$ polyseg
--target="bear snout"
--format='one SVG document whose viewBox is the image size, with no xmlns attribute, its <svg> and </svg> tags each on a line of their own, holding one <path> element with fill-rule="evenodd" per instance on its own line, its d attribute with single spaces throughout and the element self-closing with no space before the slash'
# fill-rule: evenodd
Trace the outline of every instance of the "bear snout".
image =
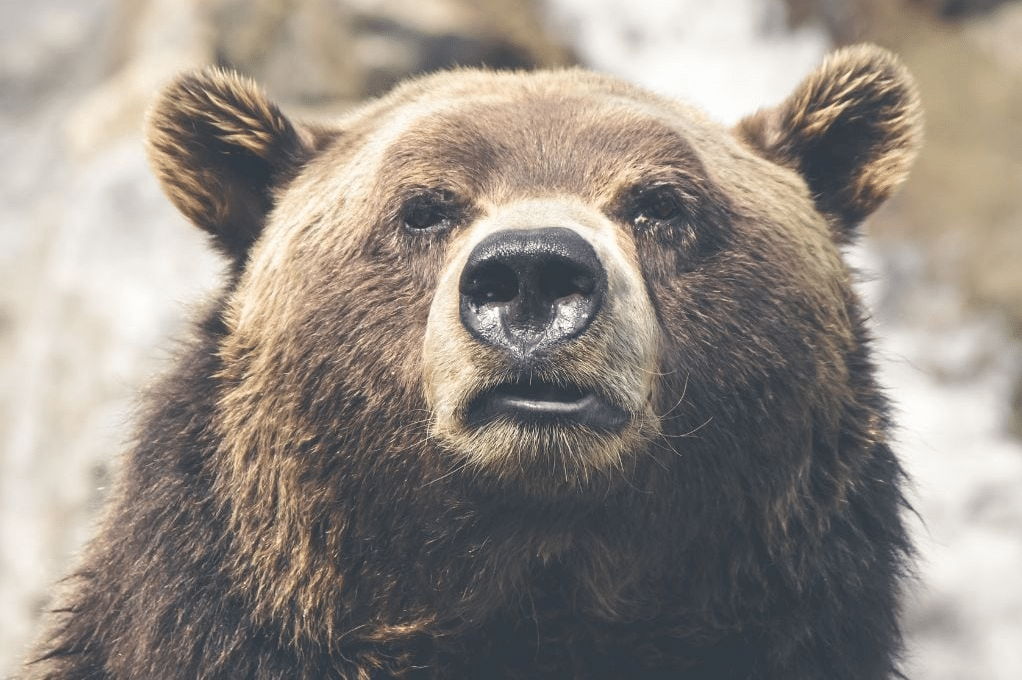
<svg viewBox="0 0 1022 680">
<path fill-rule="evenodd" d="M 631 457 L 630 453 L 659 431 L 659 419 L 653 411 L 659 328 L 631 236 L 595 207 L 570 196 L 521 199 L 493 207 L 486 215 L 455 235 L 429 311 L 422 355 L 425 397 L 431 413 L 430 436 L 468 459 L 474 470 L 488 470 L 489 479 L 524 485 L 532 494 L 561 493 L 565 487 L 549 488 L 542 483 L 552 468 L 564 471 L 557 477 L 586 488 L 598 470 L 603 480 Z"/>
<path fill-rule="evenodd" d="M 459 284 L 461 323 L 474 338 L 483 343 L 509 352 L 514 360 L 525 362 L 549 348 L 582 335 L 601 310 L 607 288 L 607 273 L 592 245 L 576 232 L 563 226 L 534 229 L 518 229 L 495 232 L 479 242 L 469 255 L 461 274 Z"/>
</svg>

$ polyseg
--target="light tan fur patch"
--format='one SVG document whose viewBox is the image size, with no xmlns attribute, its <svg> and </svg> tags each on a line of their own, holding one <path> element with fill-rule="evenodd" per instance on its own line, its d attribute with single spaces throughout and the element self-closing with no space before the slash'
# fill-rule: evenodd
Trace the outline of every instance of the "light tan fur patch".
<svg viewBox="0 0 1022 680">
<path fill-rule="evenodd" d="M 494 208 L 454 242 L 430 309 L 423 351 L 425 392 L 432 411 L 431 433 L 479 467 L 514 470 L 531 457 L 555 454 L 576 457 L 572 467 L 587 473 L 618 467 L 624 451 L 638 438 L 649 437 L 658 430 L 650 395 L 657 361 L 658 324 L 643 281 L 634 244 L 620 228 L 599 212 L 568 196 L 523 200 Z M 533 377 L 556 384 L 575 384 L 595 391 L 629 413 L 632 420 L 622 433 L 595 433 L 582 428 L 531 428 L 503 421 L 472 429 L 465 425 L 465 410 L 473 397 L 509 378 L 510 368 L 495 348 L 482 345 L 465 330 L 459 319 L 459 278 L 473 247 L 488 236 L 499 231 L 525 230 L 560 226 L 576 232 L 592 245 L 607 272 L 608 286 L 605 304 L 588 332 L 556 349 L 555 369 Z"/>
</svg>

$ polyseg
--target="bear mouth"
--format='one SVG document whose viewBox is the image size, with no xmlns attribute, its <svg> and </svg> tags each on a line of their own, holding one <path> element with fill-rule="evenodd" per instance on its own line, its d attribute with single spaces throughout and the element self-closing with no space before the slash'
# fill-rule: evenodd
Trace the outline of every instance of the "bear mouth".
<svg viewBox="0 0 1022 680">
<path fill-rule="evenodd" d="M 567 425 L 580 425 L 594 430 L 612 432 L 622 429 L 630 419 L 627 412 L 596 393 L 575 385 L 564 386 L 542 381 L 535 382 L 516 381 L 500 384 L 479 394 L 470 402 L 466 417 L 467 423 L 473 427 L 483 426 L 496 420 L 508 420 L 528 424 Z"/>
</svg>

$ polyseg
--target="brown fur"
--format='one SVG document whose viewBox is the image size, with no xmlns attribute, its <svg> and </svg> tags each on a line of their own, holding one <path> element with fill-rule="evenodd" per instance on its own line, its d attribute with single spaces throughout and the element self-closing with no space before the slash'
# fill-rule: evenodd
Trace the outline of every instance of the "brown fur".
<svg viewBox="0 0 1022 680">
<path fill-rule="evenodd" d="M 775 109 L 763 111 L 742 121 L 735 132 L 769 159 L 797 171 L 806 181 L 817 200 L 819 210 L 833 220 L 836 232 L 844 243 L 851 240 L 851 229 L 879 207 L 905 178 L 921 143 L 922 120 L 919 96 L 914 83 L 902 64 L 891 54 L 866 46 L 856 46 L 833 54 L 817 74 L 808 78 L 786 102 Z"/>
<path fill-rule="evenodd" d="M 172 202 L 193 223 L 217 237 L 215 243 L 230 257 L 248 249 L 262 229 L 265 217 L 272 206 L 272 189 L 288 180 L 288 171 L 295 168 L 311 154 L 317 142 L 311 128 L 296 129 L 275 105 L 268 102 L 260 89 L 253 82 L 217 69 L 210 69 L 200 78 L 181 78 L 150 113 L 147 146 L 159 179 Z"/>
<path fill-rule="evenodd" d="M 166 91 L 150 118 L 150 154 L 171 199 L 232 258 L 234 275 L 175 372 L 154 395 L 116 501 L 33 671 L 36 677 L 563 678 L 883 678 L 895 672 L 899 583 L 909 546 L 901 521 L 900 467 L 887 445 L 888 407 L 874 380 L 863 316 L 838 250 L 853 228 L 900 181 L 918 142 L 917 104 L 911 83 L 892 57 L 874 48 L 856 48 L 831 58 L 776 110 L 746 119 L 733 135 L 694 109 L 604 76 L 578 71 L 519 74 L 457 71 L 413 81 L 326 128 L 291 123 L 247 81 L 216 70 L 185 76 Z M 531 428 L 513 420 L 474 429 L 464 426 L 465 403 L 516 368 L 504 354 L 457 326 L 457 278 L 467 253 L 492 230 L 563 226 L 591 241 L 609 270 L 610 298 L 587 333 L 535 360 L 530 377 L 588 386 L 628 411 L 629 425 L 614 436 L 582 427 Z M 409 229 L 409 208 L 426 204 L 443 218 L 436 229 Z M 648 196 L 667 191 L 675 211 L 660 220 Z"/>
</svg>

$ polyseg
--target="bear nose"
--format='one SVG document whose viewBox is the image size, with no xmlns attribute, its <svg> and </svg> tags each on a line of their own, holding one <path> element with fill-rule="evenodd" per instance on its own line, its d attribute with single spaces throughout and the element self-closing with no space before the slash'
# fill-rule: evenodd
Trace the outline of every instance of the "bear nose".
<svg viewBox="0 0 1022 680">
<path fill-rule="evenodd" d="M 460 317 L 463 325 L 476 338 L 490 345 L 509 350 L 521 359 L 553 345 L 581 335 L 599 312 L 606 292 L 607 282 L 606 272 L 592 246 L 574 230 L 560 227 L 524 230 L 511 230 L 494 233 L 482 240 L 470 254 L 460 278 Z"/>
</svg>

